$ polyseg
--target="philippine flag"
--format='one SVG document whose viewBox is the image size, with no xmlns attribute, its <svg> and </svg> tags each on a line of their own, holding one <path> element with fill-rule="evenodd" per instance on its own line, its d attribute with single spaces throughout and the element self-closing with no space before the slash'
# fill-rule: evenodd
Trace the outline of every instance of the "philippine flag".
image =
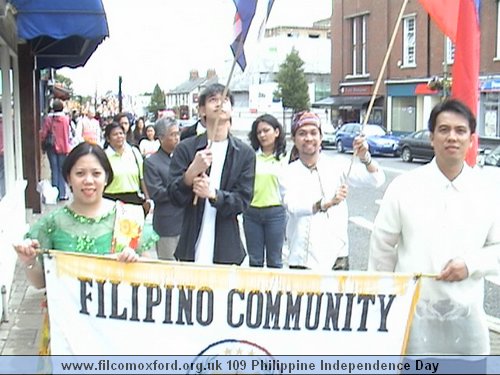
<svg viewBox="0 0 500 375">
<path fill-rule="evenodd" d="M 452 71 L 452 87 L 451 96 L 464 102 L 471 110 L 475 114 L 477 114 L 479 91 L 480 45 L 480 25 L 479 18 L 480 0 L 420 0 L 420 2 L 443 33 L 449 37 L 455 44 L 455 56 Z M 469 150 L 466 157 L 466 162 L 471 166 L 475 166 L 478 147 L 478 139 L 477 134 L 474 134 L 473 145 Z"/>
<path fill-rule="evenodd" d="M 231 45 L 231 49 L 236 60 L 243 72 L 247 65 L 247 63 L 244 46 L 252 24 L 257 24 L 259 28 L 258 34 L 259 38 L 263 33 L 267 20 L 271 11 L 274 0 L 233 0 L 236 10 L 233 26 L 234 34 L 234 40 Z M 259 18 L 261 22 L 253 22 L 255 18 Z"/>
</svg>

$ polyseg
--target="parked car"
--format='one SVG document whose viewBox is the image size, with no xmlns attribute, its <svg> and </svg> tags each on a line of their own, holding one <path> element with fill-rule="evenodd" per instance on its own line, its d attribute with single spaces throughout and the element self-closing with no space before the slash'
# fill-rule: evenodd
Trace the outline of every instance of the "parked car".
<svg viewBox="0 0 500 375">
<path fill-rule="evenodd" d="M 492 152 L 486 153 L 480 164 L 482 171 L 487 177 L 492 184 L 492 186 L 500 186 L 500 146 L 497 146 Z"/>
<path fill-rule="evenodd" d="M 500 167 L 500 146 L 497 146 L 494 150 L 486 154 L 484 158 L 484 165 L 489 166 L 491 166 Z"/>
<path fill-rule="evenodd" d="M 335 137 L 336 131 L 331 124 L 327 124 L 327 125 L 322 127 L 322 139 L 321 146 L 324 148 L 331 147 L 335 147 L 336 143 Z"/>
<path fill-rule="evenodd" d="M 193 125 L 196 123 L 197 119 L 193 118 L 194 119 L 179 119 L 177 120 L 179 125 L 180 130 L 181 130 L 185 128 Z"/>
<path fill-rule="evenodd" d="M 399 151 L 398 147 L 399 141 L 399 137 L 389 134 L 382 126 L 374 124 L 368 124 L 363 127 L 363 133 L 366 135 L 366 139 L 369 147 L 370 154 L 391 154 L 397 157 Z M 358 123 L 346 123 L 337 130 L 335 140 L 338 152 L 343 153 L 347 151 L 352 151 L 354 138 L 360 134 L 362 124 Z"/>
<path fill-rule="evenodd" d="M 430 161 L 434 156 L 434 150 L 431 144 L 430 137 L 430 133 L 428 129 L 424 129 L 412 133 L 408 135 L 401 138 L 399 142 L 399 150 L 402 160 L 406 162 L 412 162 L 414 158 L 419 159 L 424 159 Z"/>
</svg>

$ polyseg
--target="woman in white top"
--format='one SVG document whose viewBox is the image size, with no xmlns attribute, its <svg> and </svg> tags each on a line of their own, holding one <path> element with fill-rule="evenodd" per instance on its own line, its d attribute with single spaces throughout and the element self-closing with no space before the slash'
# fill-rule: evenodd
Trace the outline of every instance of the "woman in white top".
<svg viewBox="0 0 500 375">
<path fill-rule="evenodd" d="M 142 139 L 139 144 L 139 148 L 143 157 L 148 157 L 153 154 L 157 152 L 160 146 L 160 143 L 158 139 L 156 139 L 154 125 L 148 125 L 146 128 L 146 138 Z"/>
</svg>

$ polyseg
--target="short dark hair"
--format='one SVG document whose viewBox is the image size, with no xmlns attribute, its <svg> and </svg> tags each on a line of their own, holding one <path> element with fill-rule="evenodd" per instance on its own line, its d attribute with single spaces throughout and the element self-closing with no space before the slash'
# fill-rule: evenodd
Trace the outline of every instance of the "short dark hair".
<svg viewBox="0 0 500 375">
<path fill-rule="evenodd" d="M 207 86 L 202 92 L 199 97 L 199 106 L 205 106 L 207 97 L 208 98 L 214 96 L 218 94 L 222 94 L 224 92 L 225 86 L 219 83 L 215 83 Z M 226 94 L 227 98 L 229 98 L 231 105 L 234 105 L 234 98 L 230 90 L 228 89 Z"/>
<path fill-rule="evenodd" d="M 471 133 L 475 133 L 476 129 L 476 119 L 474 115 L 468 106 L 459 100 L 455 99 L 448 99 L 444 101 L 437 104 L 432 110 L 429 119 L 428 124 L 428 128 L 431 133 L 434 133 L 438 115 L 444 112 L 452 112 L 460 115 L 466 118 L 468 122 L 469 128 Z"/>
<path fill-rule="evenodd" d="M 120 112 L 114 116 L 113 120 L 117 122 L 119 122 L 121 118 L 126 117 L 129 121 L 130 123 L 130 120 L 127 112 Z"/>
<path fill-rule="evenodd" d="M 275 117 L 269 114 L 263 114 L 255 119 L 255 120 L 252 124 L 251 130 L 248 136 L 252 147 L 254 150 L 258 150 L 260 147 L 260 143 L 257 136 L 257 130 L 259 123 L 264 122 L 270 125 L 274 130 L 278 129 L 280 133 L 278 137 L 276 138 L 273 152 L 276 158 L 277 159 L 286 154 L 286 138 L 285 133 L 281 124 Z"/>
<path fill-rule="evenodd" d="M 90 154 L 95 156 L 105 171 L 107 180 L 105 185 L 107 186 L 111 183 L 114 177 L 113 171 L 110 163 L 104 150 L 98 145 L 85 142 L 82 142 L 73 149 L 66 158 L 62 166 L 62 171 L 64 180 L 68 183 L 70 173 L 72 169 L 78 160 L 82 157 Z"/>
<path fill-rule="evenodd" d="M 116 128 L 120 128 L 124 133 L 125 135 L 125 131 L 122 125 L 115 121 L 112 122 L 105 127 L 104 134 L 104 138 L 107 140 L 109 137 L 111 133 L 111 131 L 115 129 Z"/>
<path fill-rule="evenodd" d="M 64 105 L 63 101 L 57 98 L 55 99 L 54 99 L 52 103 L 52 107 L 53 111 L 58 112 L 59 112 L 63 111 L 64 107 Z"/>
</svg>

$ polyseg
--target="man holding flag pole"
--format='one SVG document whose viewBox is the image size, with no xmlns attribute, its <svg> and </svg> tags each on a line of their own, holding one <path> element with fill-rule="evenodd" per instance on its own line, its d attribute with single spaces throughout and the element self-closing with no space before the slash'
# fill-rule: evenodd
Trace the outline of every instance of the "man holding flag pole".
<svg viewBox="0 0 500 375">
<path fill-rule="evenodd" d="M 179 145 L 173 157 L 170 172 L 169 193 L 174 203 L 186 207 L 183 226 L 175 256 L 181 261 L 193 261 L 203 264 L 241 264 L 246 255 L 240 236 L 237 218 L 249 205 L 252 198 L 255 170 L 255 154 L 252 149 L 230 133 L 233 98 L 229 90 L 230 81 L 236 65 L 245 70 L 247 63 L 244 48 L 245 42 L 259 5 L 265 0 L 234 0 L 236 11 L 234 22 L 235 39 L 231 46 L 234 56 L 233 62 L 226 86 L 215 84 L 207 87 L 199 97 L 199 111 L 207 129 L 206 133 L 187 139 Z M 260 29 L 263 30 L 274 1 L 268 0 Z"/>
<path fill-rule="evenodd" d="M 252 198 L 255 170 L 255 154 L 250 146 L 230 134 L 231 116 L 233 97 L 226 87 L 220 84 L 211 84 L 201 94 L 199 100 L 200 112 L 207 129 L 205 133 L 185 140 L 178 145 L 171 161 L 168 190 L 173 203 L 179 206 L 185 207 L 183 224 L 175 256 L 179 261 L 194 261 L 201 264 L 241 264 L 246 255 L 240 236 L 237 218 L 249 205 Z M 198 197 L 198 202 L 193 204 L 193 197 Z"/>
</svg>

